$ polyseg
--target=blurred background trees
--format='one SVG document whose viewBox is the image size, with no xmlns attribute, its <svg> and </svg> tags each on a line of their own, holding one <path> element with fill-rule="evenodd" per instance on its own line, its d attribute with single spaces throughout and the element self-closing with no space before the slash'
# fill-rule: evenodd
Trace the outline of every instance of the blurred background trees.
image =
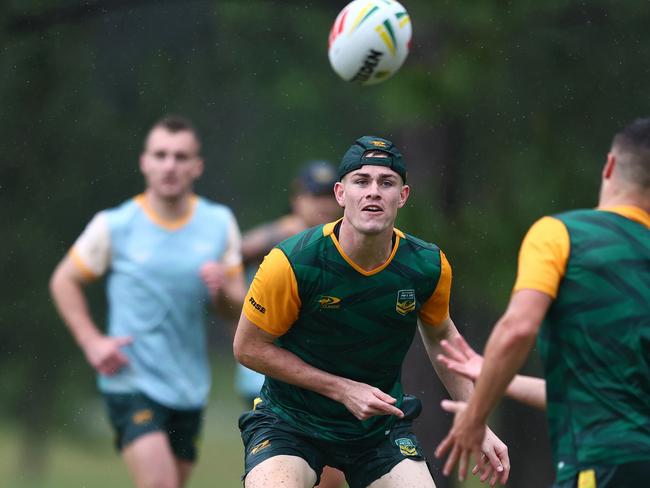
<svg viewBox="0 0 650 488">
<path fill-rule="evenodd" d="M 181 113 L 192 119 L 203 134 L 207 170 L 196 191 L 233 207 L 243 230 L 285 211 L 291 175 L 304 160 L 318 157 L 336 161 L 354 139 L 365 133 L 394 139 L 408 160 L 412 197 L 399 219 L 399 227 L 442 246 L 454 267 L 452 315 L 469 342 L 480 350 L 509 295 L 514 278 L 518 245 L 528 226 L 539 216 L 566 208 L 595 206 L 601 166 L 614 132 L 632 119 L 649 113 L 650 14 L 646 2 L 550 0 L 546 2 L 486 0 L 482 2 L 403 0 L 414 27 L 412 52 L 398 75 L 381 85 L 364 88 L 344 83 L 331 71 L 325 54 L 329 26 L 345 2 L 89 0 L 85 2 L 42 0 L 10 0 L 0 4 L 0 217 L 3 221 L 0 294 L 0 423 L 16 434 L 16 470 L 35 473 L 35 483 L 46 483 L 52 437 L 83 435 L 88 402 L 96 398 L 92 374 L 52 308 L 46 287 L 50 272 L 94 213 L 142 191 L 137 159 L 148 126 L 165 113 Z M 514 486 L 545 487 L 553 477 L 542 414 L 505 402 L 495 422 L 511 447 Z M 430 454 L 450 421 L 437 405 L 443 394 L 417 340 L 404 372 L 406 386 L 426 400 L 420 435 Z M 229 372 L 230 340 L 225 328 L 215 328 L 213 341 L 219 376 Z M 101 285 L 92 289 L 95 316 L 105 313 Z M 526 372 L 541 373 L 534 354 Z M 438 487 L 448 486 L 438 475 Z"/>
</svg>

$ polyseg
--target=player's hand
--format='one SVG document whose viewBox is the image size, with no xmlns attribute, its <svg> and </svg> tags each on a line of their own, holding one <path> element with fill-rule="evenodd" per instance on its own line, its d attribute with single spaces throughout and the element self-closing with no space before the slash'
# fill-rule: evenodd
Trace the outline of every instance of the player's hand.
<svg viewBox="0 0 650 488">
<path fill-rule="evenodd" d="M 482 453 L 479 463 L 475 468 L 474 474 L 479 471 L 481 472 L 480 480 L 483 482 L 490 478 L 489 482 L 490 486 L 495 486 L 497 481 L 503 485 L 507 482 L 510 470 L 510 464 L 507 446 L 487 427 L 484 439 L 481 447 Z M 504 468 L 499 471 L 499 467 Z"/>
<path fill-rule="evenodd" d="M 443 469 L 443 473 L 448 476 L 456 464 L 459 464 L 459 480 L 463 481 L 466 477 L 468 465 L 472 453 L 479 464 L 472 470 L 474 474 L 481 472 L 481 481 L 485 481 L 490 478 L 490 485 L 494 486 L 498 480 L 501 484 L 505 484 L 509 476 L 510 466 L 507 448 L 484 424 L 478 423 L 464 412 L 466 406 L 465 402 L 458 402 L 443 400 L 442 405 L 443 409 L 455 413 L 454 423 L 449 433 L 436 449 L 435 456 L 440 459 L 449 451 L 449 455 Z"/>
<path fill-rule="evenodd" d="M 346 384 L 342 389 L 339 401 L 359 420 L 365 420 L 371 417 L 381 415 L 394 415 L 402 419 L 405 416 L 401 410 L 394 406 L 396 399 L 377 388 L 364 383 L 348 380 Z"/>
<path fill-rule="evenodd" d="M 83 346 L 84 353 L 90 365 L 101 374 L 106 375 L 113 375 L 129 363 L 128 359 L 125 354 L 121 351 L 122 347 L 132 343 L 133 341 L 132 337 L 127 336 L 117 337 L 98 335 L 94 339 Z"/>
<path fill-rule="evenodd" d="M 201 278 L 203 282 L 208 290 L 210 296 L 214 301 L 225 280 L 225 266 L 222 264 L 215 261 L 208 261 L 201 266 L 200 271 Z"/>
<path fill-rule="evenodd" d="M 483 362 L 483 357 L 475 352 L 468 344 L 463 337 L 459 335 L 451 341 L 441 340 L 441 346 L 446 354 L 439 354 L 436 359 L 450 370 L 459 374 L 471 380 L 476 381 L 480 374 Z"/>
</svg>

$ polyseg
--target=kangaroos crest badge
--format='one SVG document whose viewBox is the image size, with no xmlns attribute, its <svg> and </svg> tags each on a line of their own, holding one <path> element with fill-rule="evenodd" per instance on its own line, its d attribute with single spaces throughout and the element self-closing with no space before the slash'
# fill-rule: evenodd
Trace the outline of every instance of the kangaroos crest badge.
<svg viewBox="0 0 650 488">
<path fill-rule="evenodd" d="M 402 455 L 407 457 L 416 456 L 418 455 L 416 446 L 411 439 L 407 438 L 400 438 L 395 440 L 396 445 L 398 446 Z"/>
<path fill-rule="evenodd" d="M 404 315 L 415 310 L 416 306 L 415 295 L 415 291 L 411 289 L 409 290 L 399 290 L 397 294 L 396 310 L 399 314 Z"/>
</svg>

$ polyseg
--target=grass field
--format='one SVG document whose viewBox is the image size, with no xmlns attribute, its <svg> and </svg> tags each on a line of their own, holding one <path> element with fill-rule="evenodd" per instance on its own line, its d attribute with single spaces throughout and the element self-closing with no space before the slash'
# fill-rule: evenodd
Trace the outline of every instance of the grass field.
<svg viewBox="0 0 650 488">
<path fill-rule="evenodd" d="M 84 436 L 70 435 L 63 426 L 52 430 L 54 434 L 48 435 L 48 453 L 44 475 L 38 479 L 29 472 L 29 467 L 19 468 L 19 438 L 15 427 L 5 418 L 0 425 L 0 485 L 13 488 L 111 488 L 131 486 L 126 469 L 112 447 L 112 434 L 105 421 L 101 403 L 95 400 L 84 408 Z M 240 488 L 243 465 L 242 447 L 237 424 L 238 417 L 242 410 L 242 405 L 232 388 L 232 364 L 224 364 L 214 373 L 215 382 L 207 412 L 200 459 L 187 488 Z M 471 480 L 456 486 L 466 488 L 482 486 L 478 481 Z"/>
</svg>

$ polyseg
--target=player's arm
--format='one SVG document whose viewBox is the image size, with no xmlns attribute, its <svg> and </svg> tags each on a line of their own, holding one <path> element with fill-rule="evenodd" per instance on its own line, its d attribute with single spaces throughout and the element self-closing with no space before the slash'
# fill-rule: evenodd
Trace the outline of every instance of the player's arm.
<svg viewBox="0 0 650 488">
<path fill-rule="evenodd" d="M 456 374 L 436 360 L 444 351 L 442 345 L 442 341 L 455 342 L 460 335 L 451 318 L 447 317 L 436 324 L 431 324 L 420 319 L 419 324 L 419 330 L 426 350 L 432 364 L 442 382 L 452 398 L 456 400 L 467 400 L 474 389 L 473 382 L 469 379 L 461 375 Z"/>
<path fill-rule="evenodd" d="M 240 313 L 246 293 L 245 280 L 242 266 L 237 266 L 226 270 L 225 273 L 226 277 L 220 291 L 217 295 L 216 302 L 216 307 L 219 313 L 223 316 L 234 321 L 236 320 Z"/>
<path fill-rule="evenodd" d="M 275 345 L 274 341 L 278 336 L 268 333 L 254 324 L 242 313 L 236 332 L 233 346 L 235 358 L 244 366 L 281 381 L 314 391 L 333 400 L 344 404 L 358 419 L 363 420 L 376 415 L 393 415 L 403 417 L 402 411 L 393 406 L 396 399 L 374 387 L 326 372 L 310 365 L 291 352 Z"/>
<path fill-rule="evenodd" d="M 420 333 L 426 350 L 432 364 L 442 382 L 452 398 L 458 401 L 468 401 L 474 390 L 474 386 L 471 380 L 450 370 L 435 359 L 443 353 L 442 341 L 455 341 L 461 337 L 450 316 L 436 324 L 430 324 L 420 319 L 419 324 Z M 510 465 L 507 446 L 487 427 L 480 441 L 480 450 L 490 466 L 481 466 L 481 481 L 485 481 L 492 476 L 491 485 L 495 484 L 498 478 L 504 485 L 509 475 Z"/>
<path fill-rule="evenodd" d="M 91 222 L 79 238 L 72 249 L 56 267 L 50 280 L 50 291 L 57 310 L 76 341 L 84 353 L 90 365 L 100 373 L 110 375 L 115 373 L 129 362 L 120 348 L 132 342 L 130 337 L 109 337 L 100 332 L 90 314 L 83 288 L 88 283 L 103 273 L 108 263 L 110 251 L 106 223 L 100 213 Z"/>
<path fill-rule="evenodd" d="M 470 453 L 476 453 L 484 432 L 486 419 L 527 357 L 543 320 L 556 294 L 565 269 L 569 253 L 569 237 L 565 226 L 557 219 L 545 217 L 534 224 L 526 235 L 520 251 L 517 281 L 508 307 L 493 329 L 485 349 L 485 361 L 474 392 L 465 410 L 457 411 L 452 429 L 436 450 L 436 456 L 440 457 L 451 451 L 442 471 L 448 476 L 455 464 L 459 462 L 459 474 L 462 479 L 465 475 Z"/>
<path fill-rule="evenodd" d="M 479 460 L 486 431 L 487 417 L 503 394 L 516 373 L 524 363 L 533 344 L 540 325 L 551 302 L 551 297 L 539 291 L 527 289 L 515 292 L 505 313 L 497 323 L 490 336 L 485 351 L 485 362 L 476 384 L 475 390 L 464 409 L 459 405 L 445 404 L 445 409 L 456 412 L 453 426 L 446 438 L 440 443 L 435 452 L 436 457 L 441 457 L 450 451 L 442 472 L 448 476 L 455 465 L 459 463 L 459 477 L 462 481 L 466 476 L 471 453 Z M 506 480 L 500 479 L 501 484 L 505 484 Z"/>
<path fill-rule="evenodd" d="M 292 215 L 288 215 L 277 220 L 257 226 L 245 233 L 242 242 L 242 257 L 245 264 L 258 262 L 276 246 L 280 242 L 304 229 L 298 218 Z"/>
<path fill-rule="evenodd" d="M 275 340 L 287 332 L 298 318 L 301 304 L 292 267 L 283 252 L 276 248 L 265 258 L 252 283 L 246 298 L 235 336 L 233 346 L 235 358 L 246 367 L 281 381 L 311 390 L 345 405 L 350 412 L 361 420 L 377 415 L 396 415 L 402 418 L 403 414 L 395 405 L 396 399 L 374 387 L 332 374 L 312 366 L 291 352 L 276 345 Z"/>
<path fill-rule="evenodd" d="M 450 341 L 444 340 L 440 343 L 445 353 L 437 356 L 436 359 L 448 369 L 473 381 L 477 380 L 480 374 L 484 360 L 482 356 L 475 352 L 462 336 L 458 336 L 455 340 Z M 517 374 L 507 387 L 505 394 L 515 400 L 541 410 L 546 410 L 546 400 L 545 379 Z"/>
<path fill-rule="evenodd" d="M 236 321 L 239 316 L 246 293 L 245 279 L 243 271 L 241 250 L 242 246 L 242 238 L 234 215 L 230 214 L 227 245 L 223 255 L 217 260 L 205 262 L 200 269 L 200 274 L 217 312 L 225 318 Z"/>
</svg>

